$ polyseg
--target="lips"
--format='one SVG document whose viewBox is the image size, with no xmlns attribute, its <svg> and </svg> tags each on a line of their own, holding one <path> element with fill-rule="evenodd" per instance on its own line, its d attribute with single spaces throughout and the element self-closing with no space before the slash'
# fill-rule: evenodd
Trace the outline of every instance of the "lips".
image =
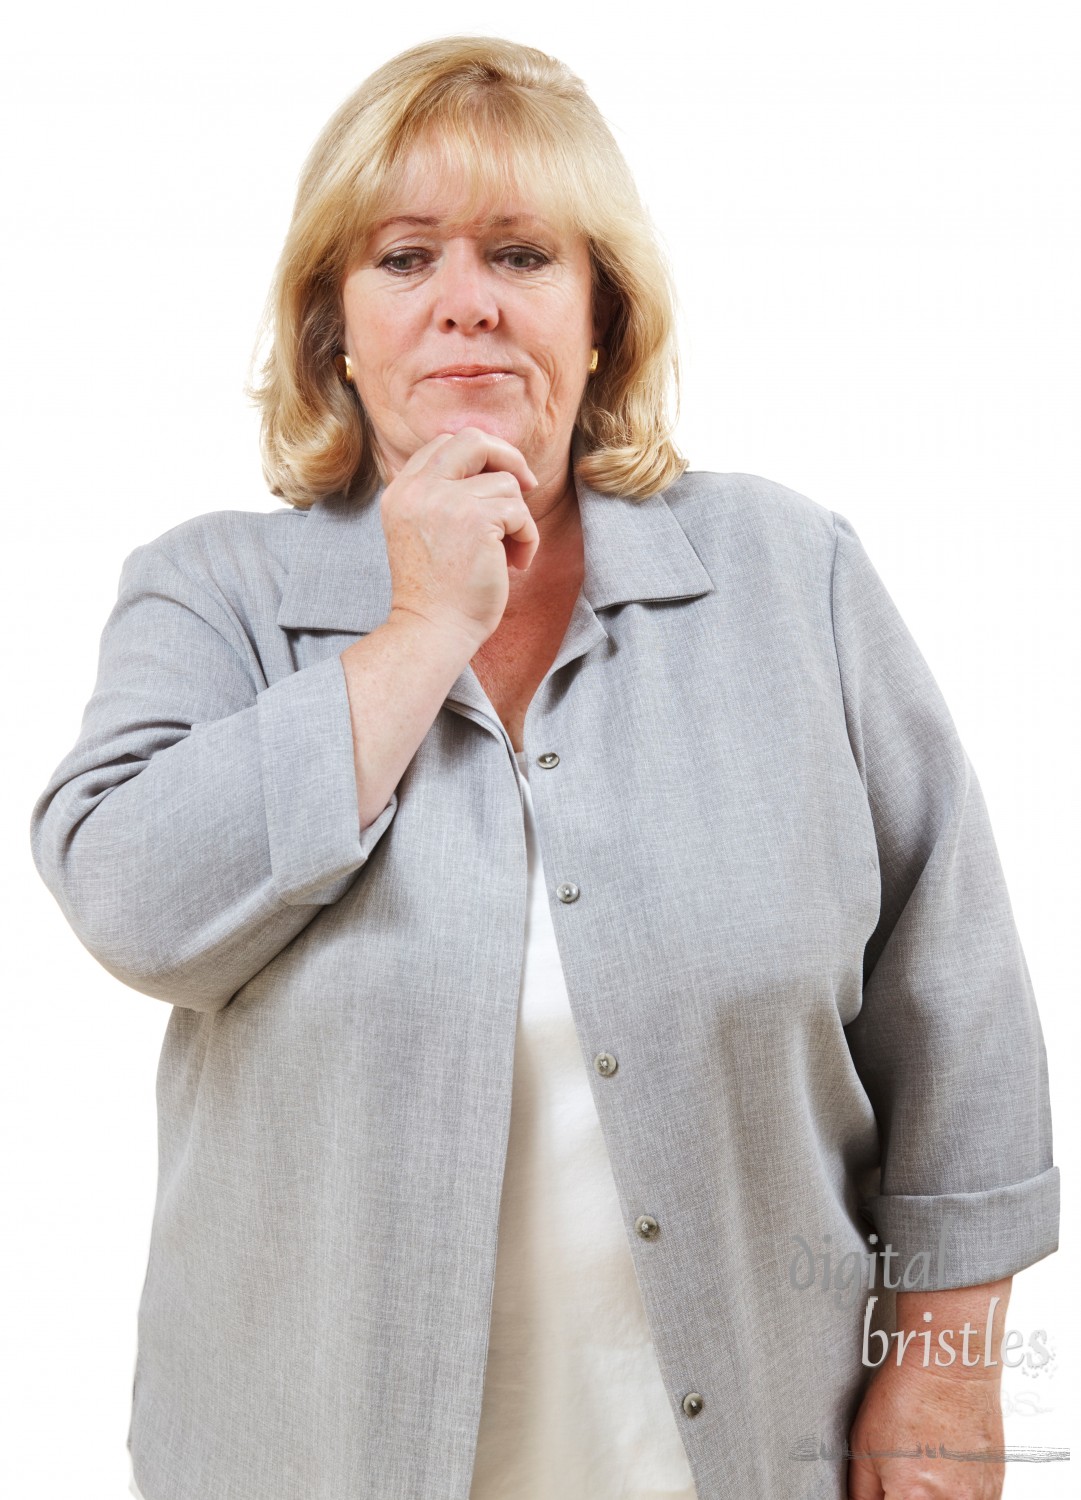
<svg viewBox="0 0 1081 1500">
<path fill-rule="evenodd" d="M 428 378 L 434 379 L 443 378 L 475 378 L 487 375 L 508 375 L 513 373 L 505 367 L 478 365 L 457 365 L 434 371 Z"/>
</svg>

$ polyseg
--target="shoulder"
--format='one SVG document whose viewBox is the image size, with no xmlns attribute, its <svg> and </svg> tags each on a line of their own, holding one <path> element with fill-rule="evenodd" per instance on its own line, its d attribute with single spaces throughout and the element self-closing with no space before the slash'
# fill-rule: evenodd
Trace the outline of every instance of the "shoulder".
<svg viewBox="0 0 1081 1500">
<path fill-rule="evenodd" d="M 720 548 L 729 565 L 740 557 L 763 566 L 823 559 L 827 566 L 831 564 L 837 540 L 836 523 L 844 519 L 821 503 L 774 480 L 748 473 L 723 473 L 701 470 L 686 470 L 662 495 L 708 567 L 707 554 L 716 555 Z"/>
<path fill-rule="evenodd" d="M 191 588 L 234 600 L 265 588 L 279 594 L 295 547 L 303 534 L 308 512 L 284 505 L 275 511 L 217 510 L 192 516 L 133 549 L 124 560 L 122 582 L 138 585 L 165 572 L 186 580 Z"/>
</svg>

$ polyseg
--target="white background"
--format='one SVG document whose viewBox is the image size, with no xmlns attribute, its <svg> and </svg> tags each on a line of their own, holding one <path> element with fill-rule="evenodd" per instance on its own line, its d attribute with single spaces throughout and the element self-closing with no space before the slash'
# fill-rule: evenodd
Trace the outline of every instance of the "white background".
<svg viewBox="0 0 1081 1500">
<path fill-rule="evenodd" d="M 684 386 L 679 441 L 693 468 L 761 473 L 850 518 L 941 684 L 986 796 L 1045 1030 L 1064 1207 L 1060 1252 L 1017 1276 L 1007 1324 L 1025 1333 L 1045 1327 L 1056 1360 L 1039 1380 L 1015 1372 L 1004 1387 L 1048 1409 L 1007 1417 L 1008 1444 L 1069 1447 L 1077 1389 L 1076 1292 L 1078 817 L 1079 137 L 1081 76 L 1075 7 L 1065 3 L 756 4 L 590 9 L 577 0 L 534 7 L 228 3 L 159 6 L 59 0 L 10 25 L 0 87 L 4 156 L 5 615 L 12 651 L 5 683 L 5 952 L 3 1328 L 6 1430 L 0 1452 L 4 1496 L 124 1500 L 136 1310 L 145 1272 L 156 1173 L 155 1067 L 169 1007 L 119 985 L 79 945 L 29 858 L 31 802 L 74 741 L 94 679 L 98 641 L 127 552 L 189 516 L 221 508 L 276 510 L 258 468 L 256 417 L 242 395 L 256 328 L 303 158 L 329 113 L 377 65 L 410 44 L 451 31 L 509 36 L 559 55 L 585 80 L 625 152 L 672 261 L 680 297 Z M 1066 1497 L 1076 1463 L 1009 1465 L 1006 1496 Z"/>
</svg>

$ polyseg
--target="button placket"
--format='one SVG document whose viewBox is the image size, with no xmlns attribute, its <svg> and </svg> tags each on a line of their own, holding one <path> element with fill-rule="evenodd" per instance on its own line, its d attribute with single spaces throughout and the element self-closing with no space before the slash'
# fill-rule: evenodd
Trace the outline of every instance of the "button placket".
<svg viewBox="0 0 1081 1500">
<path fill-rule="evenodd" d="M 651 1215 L 641 1214 L 634 1221 L 635 1232 L 642 1238 L 648 1240 L 655 1240 L 661 1231 L 658 1220 Z M 704 1402 L 701 1393 L 691 1392 L 683 1397 L 681 1404 L 683 1412 L 689 1417 L 696 1416 L 703 1410 Z M 600 1054 L 601 1058 L 609 1054 Z"/>
<path fill-rule="evenodd" d="M 656 1240 L 660 1232 L 660 1222 L 652 1215 L 642 1214 L 634 1220 L 634 1229 L 639 1237 L 648 1241 Z M 596 1071 L 603 1077 L 612 1077 L 618 1069 L 618 1061 L 612 1053 L 604 1051 L 594 1057 L 593 1064 Z M 703 1410 L 704 1402 L 700 1393 L 693 1391 L 686 1394 L 681 1401 L 681 1409 L 688 1418 L 696 1417 Z M 556 886 L 555 893 L 561 903 L 570 904 L 578 900 L 581 894 L 579 886 L 573 882 L 565 881 Z M 560 758 L 557 752 L 549 751 L 536 756 L 536 764 L 543 769 L 553 769 L 559 765 Z"/>
<path fill-rule="evenodd" d="M 555 889 L 555 893 L 560 902 L 564 904 L 570 904 L 578 900 L 581 894 L 579 886 L 573 882 L 566 881 L 559 884 Z M 536 764 L 543 769 L 554 769 L 560 763 L 560 757 L 556 751 L 547 751 L 535 756 Z"/>
</svg>

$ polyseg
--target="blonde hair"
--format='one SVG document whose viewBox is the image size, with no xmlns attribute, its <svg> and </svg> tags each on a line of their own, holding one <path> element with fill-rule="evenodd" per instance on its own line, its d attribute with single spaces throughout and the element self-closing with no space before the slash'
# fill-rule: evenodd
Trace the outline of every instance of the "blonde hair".
<svg viewBox="0 0 1081 1500">
<path fill-rule="evenodd" d="M 499 38 L 456 36 L 427 41 L 398 55 L 373 72 L 330 118 L 302 168 L 294 210 L 261 325 L 260 346 L 269 341 L 260 384 L 247 387 L 262 413 L 261 444 L 264 475 L 272 493 L 303 509 L 328 492 L 368 493 L 382 480 L 369 421 L 355 391 L 338 373 L 344 332 L 340 285 L 374 225 L 390 206 L 412 150 L 432 149 L 447 180 L 465 182 L 468 199 L 463 215 L 516 189 L 533 210 L 582 235 L 589 245 L 595 295 L 607 292 L 615 305 L 599 370 L 587 383 L 576 421 L 575 472 L 597 491 L 643 498 L 664 489 L 688 467 L 672 443 L 667 401 L 671 386 L 679 415 L 679 374 L 675 335 L 675 297 L 668 268 L 619 146 L 580 79 L 566 65 L 536 49 Z"/>
</svg>

